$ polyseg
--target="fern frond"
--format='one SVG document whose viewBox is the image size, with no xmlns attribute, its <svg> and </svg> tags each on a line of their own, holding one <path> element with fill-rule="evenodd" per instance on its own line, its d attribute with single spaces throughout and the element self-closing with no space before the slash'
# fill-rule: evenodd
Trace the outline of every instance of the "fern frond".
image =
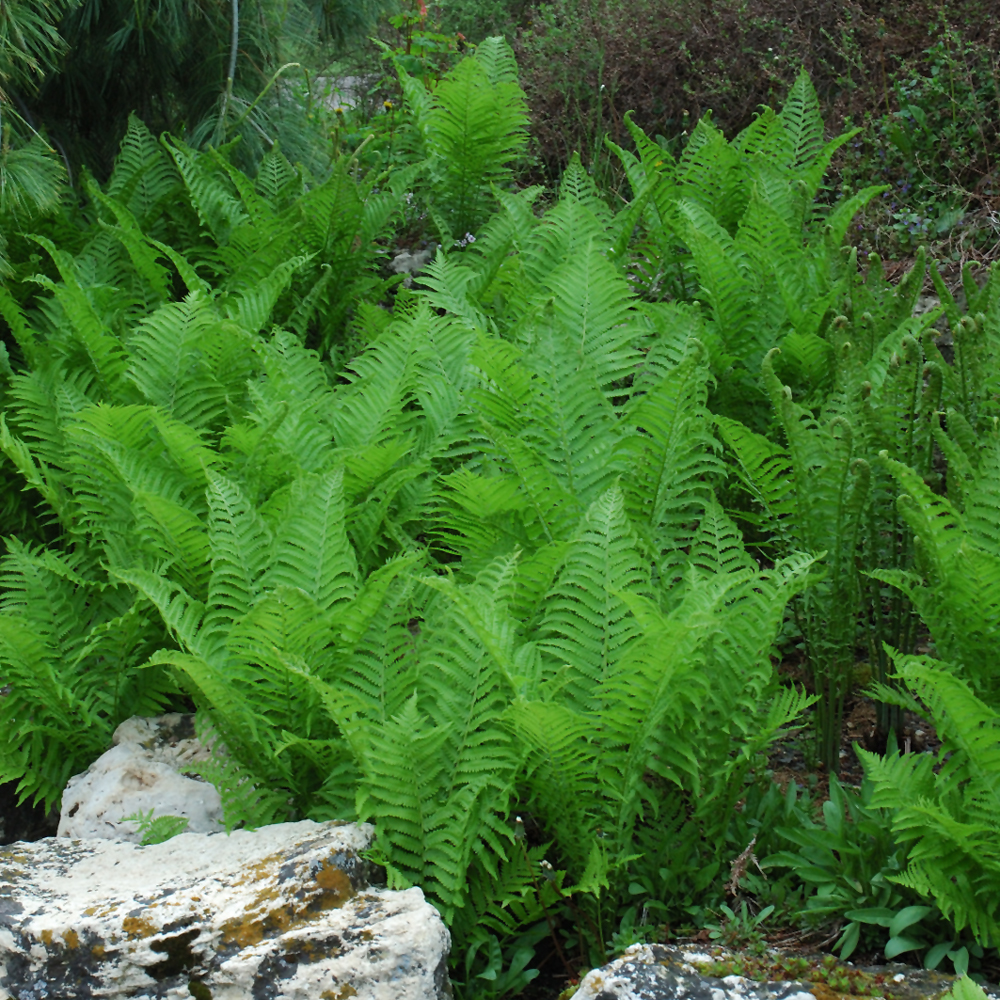
<svg viewBox="0 0 1000 1000">
<path fill-rule="evenodd" d="M 176 579 L 185 589 L 203 599 L 207 593 L 210 553 L 208 538 L 202 520 L 187 507 L 163 496 L 139 489 L 133 493 L 133 510 L 139 535 L 143 546 L 172 578 Z"/>
<path fill-rule="evenodd" d="M 211 713 L 199 713 L 197 717 L 197 735 L 202 744 L 212 748 L 212 755 L 208 760 L 186 765 L 183 772 L 196 774 L 213 785 L 218 790 L 222 804 L 224 821 L 227 833 L 237 829 L 253 829 L 285 821 L 289 812 L 289 797 L 274 788 L 266 787 L 253 770 L 245 767 L 222 744 Z"/>
<path fill-rule="evenodd" d="M 72 502 L 70 494 L 66 491 L 57 474 L 52 474 L 43 463 L 38 463 L 26 443 L 11 433 L 6 423 L 4 415 L 0 413 L 0 450 L 9 459 L 25 482 L 26 486 L 34 488 L 45 501 L 58 518 L 68 527 L 73 523 L 71 508 Z"/>
<path fill-rule="evenodd" d="M 928 658 L 892 654 L 898 674 L 918 697 L 924 699 L 944 740 L 937 762 L 926 755 L 894 754 L 883 758 L 860 751 L 865 771 L 874 788 L 872 804 L 891 810 L 893 830 L 899 840 L 908 845 L 908 866 L 895 880 L 937 905 L 959 931 L 968 926 L 978 941 L 992 944 L 1000 940 L 1000 854 L 993 835 L 1000 812 L 1000 791 L 995 780 L 1000 761 L 1000 715 L 975 696 L 971 688 L 945 664 Z"/>
<path fill-rule="evenodd" d="M 223 301 L 222 307 L 227 316 L 239 324 L 242 328 L 252 332 L 260 331 L 267 323 L 280 296 L 288 286 L 294 273 L 312 258 L 312 254 L 295 256 L 280 263 L 253 285 L 238 292 L 230 292 Z"/>
<path fill-rule="evenodd" d="M 711 418 L 706 405 L 708 373 L 704 349 L 694 343 L 679 363 L 666 371 L 662 379 L 641 395 L 634 396 L 624 419 L 638 432 L 624 443 L 630 455 L 630 471 L 625 481 L 631 513 L 654 536 L 658 536 L 657 549 L 662 553 L 681 541 L 679 521 L 690 515 L 690 509 L 705 497 L 712 481 L 721 477 L 724 468 L 717 456 L 719 445 L 711 431 Z"/>
<path fill-rule="evenodd" d="M 39 284 L 50 290 L 70 323 L 68 332 L 88 361 L 108 398 L 117 400 L 127 362 L 127 356 L 118 339 L 107 332 L 105 325 L 78 279 L 73 258 L 64 251 L 60 250 L 46 236 L 34 236 L 34 240 L 48 252 L 60 274 L 62 282 L 57 284 L 42 275 L 36 278 Z"/>
<path fill-rule="evenodd" d="M 778 117 L 784 126 L 791 143 L 791 157 L 788 166 L 799 171 L 804 171 L 816 161 L 823 148 L 824 128 L 818 98 L 808 73 L 802 68 L 795 80 Z"/>
<path fill-rule="evenodd" d="M 265 199 L 272 202 L 278 202 L 291 185 L 298 180 L 298 173 L 282 152 L 276 143 L 262 158 L 255 180 L 255 186 L 258 193 Z"/>
<path fill-rule="evenodd" d="M 744 548 L 742 535 L 712 495 L 704 504 L 697 530 L 693 535 L 686 561 L 689 571 L 705 577 L 712 577 L 719 574 L 743 574 L 754 567 L 753 560 Z"/>
<path fill-rule="evenodd" d="M 288 514 L 276 530 L 273 550 L 261 586 L 265 590 L 280 586 L 297 587 L 306 592 L 323 612 L 335 611 L 338 606 L 353 599 L 357 584 L 357 565 L 345 531 L 342 469 L 335 469 L 320 476 L 301 477 L 293 483 Z"/>
<path fill-rule="evenodd" d="M 231 235 L 247 218 L 247 214 L 225 171 L 211 158 L 197 153 L 178 140 L 163 143 L 180 175 L 200 222 L 209 232 L 217 245 L 224 246 L 228 243 Z"/>
<path fill-rule="evenodd" d="M 734 454 L 737 462 L 737 473 L 741 481 L 756 502 L 762 506 L 770 524 L 782 529 L 782 520 L 795 511 L 794 475 L 790 458 L 786 451 L 773 445 L 768 439 L 750 430 L 735 420 L 722 416 L 716 416 L 716 424 L 724 441 Z"/>
<path fill-rule="evenodd" d="M 225 387 L 216 380 L 206 358 L 208 343 L 218 335 L 218 316 L 207 298 L 198 293 L 190 293 L 183 302 L 171 303 L 152 313 L 133 333 L 129 346 L 131 359 L 127 375 L 149 402 L 174 415 L 178 420 L 197 428 L 211 428 L 223 414 L 225 407 Z"/>
<path fill-rule="evenodd" d="M 593 740 L 593 720 L 560 701 L 515 701 L 508 710 L 506 718 L 530 752 L 526 767 L 526 777 L 533 803 L 541 814 L 557 820 L 560 832 L 560 847 L 575 867 L 574 876 L 582 876 L 598 826 L 606 818 L 601 815 L 601 800 L 593 794 L 596 758 L 601 749 Z"/>
<path fill-rule="evenodd" d="M 630 309 L 634 297 L 626 282 L 592 243 L 586 250 L 574 256 L 560 268 L 545 278 L 544 285 L 554 295 L 554 312 L 575 344 L 576 350 L 588 363 L 599 386 L 606 392 L 612 392 L 612 385 L 630 374 L 638 355 L 631 346 L 635 333 L 632 323 L 634 316 Z"/>
<path fill-rule="evenodd" d="M 600 712 L 603 706 L 598 693 L 640 631 L 623 598 L 623 593 L 643 594 L 649 587 L 648 572 L 644 571 L 636 546 L 636 540 L 625 513 L 624 498 L 619 488 L 614 487 L 592 504 L 581 526 L 580 535 L 568 547 L 562 569 L 546 600 L 545 611 L 539 631 L 541 648 L 561 664 L 566 704 L 577 711 Z"/>
<path fill-rule="evenodd" d="M 148 232 L 158 212 L 178 190 L 181 184 L 178 174 L 161 146 L 137 116 L 130 115 L 126 132 L 122 139 L 112 176 L 107 187 L 108 196 L 126 205 L 144 231 Z"/>
<path fill-rule="evenodd" d="M 243 618 L 251 609 L 261 591 L 271 542 L 269 530 L 237 485 L 214 471 L 208 471 L 208 494 L 209 509 L 208 534 L 212 557 L 212 572 L 209 587 L 205 629 L 209 631 L 227 631 L 230 624 Z"/>
<path fill-rule="evenodd" d="M 426 148 L 431 157 L 431 175 L 436 199 L 448 237 L 453 238 L 477 230 L 487 214 L 490 185 L 501 183 L 508 175 L 510 162 L 520 154 L 526 141 L 527 115 L 523 95 L 513 71 L 513 56 L 506 42 L 498 37 L 480 47 L 482 55 L 464 59 L 435 86 L 427 104 L 418 111 L 418 119 Z"/>
</svg>

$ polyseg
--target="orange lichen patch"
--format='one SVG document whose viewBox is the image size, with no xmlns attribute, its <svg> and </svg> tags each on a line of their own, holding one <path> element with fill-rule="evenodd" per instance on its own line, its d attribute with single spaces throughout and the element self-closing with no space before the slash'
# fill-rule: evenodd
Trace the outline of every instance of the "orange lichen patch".
<svg viewBox="0 0 1000 1000">
<path fill-rule="evenodd" d="M 246 909 L 244 917 L 228 921 L 221 928 L 225 943 L 234 943 L 243 948 L 255 945 L 269 934 L 283 933 L 316 919 L 322 912 L 341 907 L 356 895 L 348 874 L 330 862 L 324 862 L 315 877 L 315 886 L 318 891 L 307 892 L 303 900 L 288 898 L 276 906 L 271 904 L 282 898 L 281 888 L 269 878 Z M 246 871 L 261 870 L 267 874 L 272 859 L 266 859 Z"/>
<path fill-rule="evenodd" d="M 346 984 L 335 990 L 327 990 L 320 994 L 321 1000 L 346 1000 L 346 998 L 357 996 L 357 992 L 350 984 Z"/>
<path fill-rule="evenodd" d="M 152 922 L 145 918 L 139 917 L 126 917 L 122 923 L 123 930 L 130 939 L 146 938 L 158 933 L 158 929 Z"/>
<path fill-rule="evenodd" d="M 190 899 L 193 902 L 199 902 L 201 901 L 201 897 L 199 896 L 191 896 Z"/>
<path fill-rule="evenodd" d="M 106 953 L 106 948 L 102 945 L 99 944 L 92 947 L 91 951 L 93 956 L 98 959 L 103 959 Z"/>
<path fill-rule="evenodd" d="M 273 878 L 275 871 L 285 860 L 284 855 L 278 851 L 262 859 L 258 862 L 243 869 L 240 875 L 230 884 L 237 886 L 252 882 L 261 882 Z"/>
<path fill-rule="evenodd" d="M 324 903 L 328 894 L 334 894 L 339 900 L 335 902 L 331 900 L 329 905 L 322 907 L 325 909 L 343 905 L 348 900 L 354 896 L 355 892 L 348 876 L 343 870 L 328 862 L 324 862 L 316 876 L 317 885 L 324 891 Z"/>
<path fill-rule="evenodd" d="M 66 931 L 62 934 L 63 941 L 68 949 L 76 949 L 79 945 L 79 937 L 75 930 L 71 929 Z"/>
<path fill-rule="evenodd" d="M 40 937 L 41 941 L 45 946 L 51 945 L 53 938 L 53 933 L 51 929 L 41 930 Z"/>
<path fill-rule="evenodd" d="M 277 884 L 273 883 L 272 884 L 263 886 L 257 893 L 249 908 L 256 909 L 264 909 L 267 904 L 281 898 L 280 888 Z"/>
<path fill-rule="evenodd" d="M 225 921 L 221 928 L 223 942 L 227 944 L 234 943 L 241 948 L 251 947 L 259 943 L 264 938 L 264 929 L 260 919 L 253 916 L 247 916 L 242 919 L 233 919 Z"/>
</svg>

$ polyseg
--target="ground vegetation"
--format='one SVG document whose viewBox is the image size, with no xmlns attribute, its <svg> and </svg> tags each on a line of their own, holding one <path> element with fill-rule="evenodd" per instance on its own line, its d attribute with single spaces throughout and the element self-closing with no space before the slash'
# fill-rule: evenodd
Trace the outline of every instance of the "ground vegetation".
<svg viewBox="0 0 1000 1000">
<path fill-rule="evenodd" d="M 553 119 L 534 58 L 558 41 L 559 16 L 592 17 L 590 7 L 504 8 L 525 66 L 502 35 L 472 40 L 457 28 L 473 6 L 392 10 L 367 96 L 350 104 L 261 80 L 256 97 L 216 71 L 212 129 L 162 117 L 182 99 L 173 84 L 99 137 L 118 146 L 105 171 L 93 160 L 22 111 L 3 141 L 0 311 L 0 517 L 0 775 L 22 799 L 54 807 L 68 777 L 98 757 L 123 718 L 171 709 L 197 710 L 201 734 L 229 751 L 201 771 L 221 788 L 229 828 L 300 818 L 370 820 L 391 886 L 420 885 L 452 928 L 455 989 L 465 998 L 516 996 L 543 971 L 564 983 L 632 943 L 689 934 L 759 949 L 772 927 L 825 943 L 842 960 L 872 952 L 982 977 L 994 973 L 1000 942 L 1000 686 L 995 665 L 1000 614 L 1000 273 L 945 257 L 927 230 L 889 239 L 884 196 L 896 197 L 894 166 L 876 169 L 858 144 L 880 135 L 925 171 L 910 198 L 924 197 L 958 161 L 924 156 L 933 118 L 986 85 L 917 81 L 908 107 L 831 129 L 828 67 L 797 68 L 749 101 L 733 80 L 716 116 L 692 101 L 682 128 L 665 134 L 638 98 L 633 115 L 602 96 L 588 130 L 576 132 L 567 104 L 566 147 L 546 154 Z M 64 84 L 81 51 L 71 11 L 19 6 L 21 54 L 0 65 L 8 89 Z M 300 157 L 258 119 L 276 93 L 292 105 L 310 149 Z M 944 15 L 925 52 L 983 54 Z M 871 732 L 845 745 L 845 711 L 869 703 Z M 993 136 L 962 138 L 987 180 Z M 774 761 L 800 754 L 802 772 L 779 775 Z M 883 237 L 904 259 L 885 262 L 870 243 Z"/>
</svg>

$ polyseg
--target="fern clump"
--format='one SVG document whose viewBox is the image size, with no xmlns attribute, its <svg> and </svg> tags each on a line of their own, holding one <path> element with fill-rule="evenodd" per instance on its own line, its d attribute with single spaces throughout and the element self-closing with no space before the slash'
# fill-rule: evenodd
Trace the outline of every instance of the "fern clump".
<svg viewBox="0 0 1000 1000">
<path fill-rule="evenodd" d="M 967 928 L 979 944 L 990 949 L 1000 946 L 1000 857 L 995 834 L 1000 817 L 1000 794 L 997 781 L 1000 762 L 1000 714 L 975 695 L 967 682 L 956 676 L 950 664 L 921 657 L 895 655 L 894 660 L 898 676 L 929 711 L 943 743 L 937 755 L 892 754 L 882 757 L 859 750 L 866 774 L 874 787 L 873 804 L 891 811 L 893 833 L 908 849 L 908 865 L 894 880 L 936 905 L 959 933 Z M 912 699 L 895 695 L 906 707 L 919 707 Z"/>
<path fill-rule="evenodd" d="M 194 703 L 201 737 L 220 751 L 195 770 L 220 788 L 228 830 L 304 817 L 371 821 L 391 885 L 420 885 L 450 924 L 467 995 L 482 981 L 511 991 L 531 980 L 531 950 L 546 935 L 565 962 L 597 962 L 656 919 L 705 921 L 708 906 L 755 883 L 725 865 L 766 823 L 805 815 L 791 798 L 760 793 L 769 748 L 814 708 L 824 765 L 837 769 L 840 719 L 859 647 L 879 656 L 884 730 L 904 703 L 903 682 L 936 713 L 950 754 L 939 773 L 907 756 L 864 759 L 896 841 L 908 847 L 904 883 L 982 941 L 995 941 L 996 908 L 961 896 L 995 891 L 991 849 L 994 701 L 997 451 L 993 429 L 997 283 L 974 290 L 972 322 L 945 297 L 942 312 L 913 315 L 925 261 L 893 288 L 872 259 L 866 279 L 840 245 L 851 217 L 879 188 L 830 207 L 820 202 L 823 173 L 845 136 L 826 142 L 814 92 L 803 74 L 780 113 L 765 111 L 731 143 L 704 120 L 677 161 L 631 125 L 637 153 L 617 149 L 634 197 L 614 212 L 576 157 L 545 207 L 538 187 L 511 191 L 512 167 L 525 148 L 526 113 L 510 48 L 491 38 L 431 88 L 404 74 L 406 169 L 359 177 L 355 160 L 339 160 L 314 181 L 272 148 L 250 179 L 222 148 L 200 151 L 131 123 L 109 184 L 84 183 L 90 216 L 67 234 L 54 226 L 30 236 L 36 274 L 21 260 L 0 296 L 8 353 L 0 355 L 0 453 L 28 501 L 0 561 L 0 776 L 52 807 L 68 777 L 102 753 L 121 719 Z M 394 214 L 414 192 L 443 242 L 413 287 L 392 289 L 376 270 Z M 889 671 L 885 640 L 905 649 L 915 633 L 917 609 L 944 659 Z M 781 636 L 807 654 L 814 693 L 778 681 L 775 648 Z M 942 314 L 960 333 L 961 364 L 949 367 L 933 336 Z M 961 835 L 980 853 L 959 871 L 937 859 Z M 143 817 L 147 836 L 167 836 L 170 823 Z M 935 448 L 949 459 L 942 497 Z"/>
<path fill-rule="evenodd" d="M 490 215 L 494 202 L 492 189 L 510 181 L 512 162 L 523 155 L 527 138 L 527 110 L 512 50 L 502 37 L 487 38 L 430 89 L 399 66 L 400 83 L 412 118 L 410 140 L 422 187 L 427 191 L 429 212 L 446 247 L 469 234 L 477 234 Z"/>
</svg>

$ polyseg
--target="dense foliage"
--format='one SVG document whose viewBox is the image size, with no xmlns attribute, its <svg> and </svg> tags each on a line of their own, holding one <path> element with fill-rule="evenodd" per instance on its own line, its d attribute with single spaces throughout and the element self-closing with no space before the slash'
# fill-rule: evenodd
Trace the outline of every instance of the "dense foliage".
<svg viewBox="0 0 1000 1000">
<path fill-rule="evenodd" d="M 731 141 L 703 117 L 677 157 L 628 119 L 629 146 L 608 144 L 628 181 L 627 197 L 613 210 L 575 157 L 554 194 L 511 184 L 528 117 L 510 47 L 490 38 L 439 78 L 399 71 L 404 103 L 372 161 L 364 150 L 336 155 L 322 180 L 271 148 L 251 176 L 233 161 L 238 145 L 198 148 L 130 121 L 109 181 L 85 180 L 83 204 L 27 214 L 10 227 L 0 299 L 4 552 L 0 565 L 0 777 L 50 807 L 127 716 L 194 706 L 203 734 L 229 750 L 200 771 L 220 787 L 230 828 L 302 817 L 371 820 L 391 885 L 420 884 L 453 931 L 453 976 L 464 997 L 514 994 L 533 978 L 532 955 L 551 946 L 569 973 L 667 925 L 703 926 L 721 913 L 734 934 L 750 903 L 792 920 L 837 920 L 843 958 L 862 944 L 964 969 L 1000 945 L 997 630 L 1000 619 L 1000 438 L 997 431 L 1000 278 L 966 275 L 961 308 L 932 265 L 941 306 L 921 312 L 925 257 L 896 285 L 844 243 L 851 219 L 884 189 L 873 185 L 829 205 L 821 186 L 831 160 L 854 133 L 826 141 L 816 93 L 803 71 L 778 114 L 767 108 Z M 769 783 L 766 755 L 790 730 L 811 724 L 820 763 L 839 770 L 843 705 L 856 684 L 858 658 L 868 660 L 886 754 L 860 753 L 868 779 L 860 792 L 831 781 L 820 821 L 807 791 Z M 441 246 L 412 286 L 381 265 L 392 235 L 418 222 L 432 226 Z M 895 743 L 906 709 L 932 721 L 943 742 L 934 756 Z M 757 847 L 774 881 L 729 863 Z M 779 653 L 804 665 L 805 687 L 778 674 Z M 913 655 L 929 633 L 934 655 Z"/>
</svg>

